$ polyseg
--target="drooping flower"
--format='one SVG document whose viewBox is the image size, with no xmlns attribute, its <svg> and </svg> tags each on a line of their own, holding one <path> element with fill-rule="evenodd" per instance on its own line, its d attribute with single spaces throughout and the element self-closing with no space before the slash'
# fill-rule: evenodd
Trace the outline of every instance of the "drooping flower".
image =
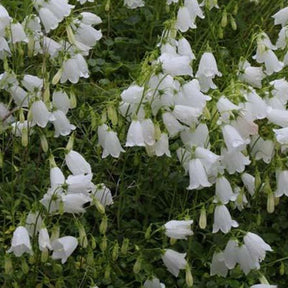
<svg viewBox="0 0 288 288">
<path fill-rule="evenodd" d="M 215 275 L 219 275 L 223 277 L 226 277 L 228 272 L 228 269 L 225 264 L 225 260 L 224 253 L 222 252 L 215 252 L 213 255 L 212 262 L 210 268 L 210 274 L 211 276 Z"/>
<path fill-rule="evenodd" d="M 27 230 L 24 226 L 18 226 L 14 232 L 13 234 L 11 246 L 9 250 L 6 252 L 10 253 L 12 252 L 14 253 L 16 257 L 18 257 L 22 256 L 22 254 L 26 252 L 32 255 L 33 253 L 30 241 L 29 234 Z"/>
<path fill-rule="evenodd" d="M 103 149 L 102 158 L 106 158 L 109 155 L 113 156 L 111 157 L 119 158 L 121 152 L 125 152 L 121 145 L 116 132 L 112 131 L 106 124 L 104 124 L 98 127 L 98 135 L 99 143 L 102 147 Z"/>
<path fill-rule="evenodd" d="M 146 280 L 144 283 L 144 288 L 165 288 L 165 285 L 162 283 L 161 283 L 159 279 L 154 277 L 155 278 L 153 278 L 150 280 Z"/>
<path fill-rule="evenodd" d="M 272 249 L 261 237 L 256 234 L 249 232 L 244 236 L 244 242 L 249 252 L 251 258 L 256 262 L 260 262 L 265 258 L 266 252 L 267 251 L 272 251 Z"/>
<path fill-rule="evenodd" d="M 165 249 L 165 252 L 161 257 L 165 266 L 167 267 L 168 271 L 176 277 L 178 277 L 179 273 L 181 269 L 185 269 L 187 262 L 185 259 L 186 255 L 186 253 L 179 253 L 173 250 L 169 249 Z"/>
<path fill-rule="evenodd" d="M 191 225 L 193 222 L 193 220 L 171 220 L 164 225 L 165 229 L 165 232 L 166 236 L 167 236 L 174 239 L 187 239 L 187 237 L 193 235 L 193 231 L 191 229 Z"/>
<path fill-rule="evenodd" d="M 274 18 L 274 24 L 276 25 L 281 24 L 283 28 L 288 22 L 288 7 L 286 7 L 280 10 L 271 17 Z"/>
<path fill-rule="evenodd" d="M 100 202 L 104 207 L 107 206 L 114 204 L 112 194 L 109 188 L 108 188 L 102 183 L 97 185 L 96 185 L 95 189 L 92 193 Z"/>
<path fill-rule="evenodd" d="M 128 7 L 127 8 L 131 9 L 135 9 L 139 7 L 144 7 L 145 3 L 143 0 L 124 0 L 124 5 Z"/>
<path fill-rule="evenodd" d="M 208 179 L 207 174 L 203 166 L 203 165 L 199 159 L 193 159 L 189 161 L 189 173 L 190 183 L 188 187 L 186 188 L 189 190 L 200 189 L 204 187 L 209 187 L 213 185 L 208 181 Z"/>
<path fill-rule="evenodd" d="M 237 196 L 234 194 L 231 186 L 228 180 L 223 176 L 219 177 L 218 177 L 216 181 L 215 193 L 217 197 L 223 204 L 227 204 L 230 201 L 235 201 Z"/>
<path fill-rule="evenodd" d="M 48 249 L 51 250 L 52 250 L 52 248 L 51 244 L 50 239 L 47 228 L 41 228 L 39 232 L 38 242 L 40 251 L 44 251 Z"/>
<path fill-rule="evenodd" d="M 42 224 L 42 219 L 41 215 L 39 211 L 33 212 L 31 210 L 27 216 L 26 220 L 25 227 L 27 230 L 30 236 L 32 236 L 37 233 L 38 233 L 41 228 Z"/>
<path fill-rule="evenodd" d="M 37 124 L 39 126 L 43 128 L 45 128 L 47 124 L 49 121 L 51 114 L 48 110 L 46 106 L 42 100 L 37 100 L 31 105 L 32 123 L 33 125 Z"/>
<path fill-rule="evenodd" d="M 250 288 L 277 288 L 277 285 L 263 284 L 257 284 L 250 286 Z"/>
<path fill-rule="evenodd" d="M 239 226 L 237 222 L 234 220 L 232 220 L 231 216 L 229 211 L 225 205 L 217 205 L 215 208 L 214 214 L 213 233 L 215 233 L 219 231 L 219 229 L 224 233 L 226 234 L 227 233 L 231 230 L 231 227 L 237 227 Z"/>
<path fill-rule="evenodd" d="M 140 121 L 136 120 L 133 120 L 130 125 L 129 129 L 128 129 L 126 145 L 125 145 L 126 147 L 141 146 L 145 146 L 145 142 L 143 133 L 143 129 L 141 124 Z"/>
<path fill-rule="evenodd" d="M 84 159 L 84 157 L 77 152 L 73 150 L 72 150 L 65 155 L 65 160 L 67 165 L 69 169 L 73 174 L 73 175 L 86 174 L 91 174 L 91 167 L 89 163 Z"/>
<path fill-rule="evenodd" d="M 72 254 L 77 247 L 78 245 L 78 241 L 75 237 L 69 236 L 64 236 L 66 237 L 59 238 L 53 241 L 51 245 L 53 250 L 52 259 L 61 259 L 61 263 L 63 264 L 67 261 L 68 257 Z"/>
</svg>

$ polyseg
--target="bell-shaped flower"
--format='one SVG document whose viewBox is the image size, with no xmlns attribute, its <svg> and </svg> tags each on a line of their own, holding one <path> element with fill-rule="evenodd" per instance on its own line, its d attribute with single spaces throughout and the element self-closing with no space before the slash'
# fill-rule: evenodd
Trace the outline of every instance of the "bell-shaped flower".
<svg viewBox="0 0 288 288">
<path fill-rule="evenodd" d="M 166 156 L 171 157 L 171 154 L 169 148 L 169 138 L 167 134 L 165 133 L 161 133 L 161 135 L 159 139 L 154 145 L 154 147 L 155 155 L 159 157 L 165 154 Z"/>
<path fill-rule="evenodd" d="M 266 164 L 270 163 L 274 155 L 274 147 L 275 145 L 273 141 L 271 140 L 265 140 L 261 137 L 257 135 L 256 135 L 252 137 L 252 140 L 250 144 L 250 147 L 252 147 L 251 152 L 252 156 L 255 157 L 256 160 L 260 160 L 261 158 Z"/>
<path fill-rule="evenodd" d="M 106 158 L 109 155 L 113 156 L 111 157 L 119 158 L 121 152 L 125 152 L 125 151 L 122 147 L 118 138 L 117 133 L 108 128 L 109 127 L 105 124 L 104 124 L 98 127 L 98 134 L 99 144 L 101 145 L 103 149 L 102 158 Z"/>
<path fill-rule="evenodd" d="M 175 116 L 177 120 L 189 126 L 190 126 L 194 123 L 196 123 L 198 122 L 198 118 L 202 113 L 201 109 L 187 106 L 181 105 L 175 105 L 173 112 L 172 112 L 174 116 Z"/>
<path fill-rule="evenodd" d="M 52 250 L 52 248 L 49 235 L 47 228 L 43 228 L 39 230 L 38 242 L 40 251 L 47 251 L 47 249 Z"/>
<path fill-rule="evenodd" d="M 288 127 L 284 128 L 278 129 L 273 129 L 274 132 L 277 140 L 280 144 L 285 145 L 287 145 L 288 143 Z"/>
<path fill-rule="evenodd" d="M 86 195 L 89 196 L 89 192 L 91 192 L 94 188 L 94 184 L 91 182 L 93 174 L 89 174 L 83 175 L 85 174 L 80 174 L 78 175 L 69 175 L 66 181 L 67 186 L 68 185 L 67 189 L 67 193 L 69 194 L 76 193 L 81 193 Z"/>
<path fill-rule="evenodd" d="M 231 230 L 231 227 L 237 227 L 240 225 L 234 220 L 232 220 L 231 216 L 229 211 L 225 205 L 217 205 L 215 208 L 214 214 L 213 233 L 215 233 L 219 231 L 219 229 L 224 233 L 226 234 L 227 233 Z"/>
<path fill-rule="evenodd" d="M 190 59 L 190 61 L 194 60 L 196 58 L 191 48 L 190 44 L 186 38 L 182 37 L 178 40 L 178 47 L 177 45 L 178 50 L 178 54 L 182 56 L 188 56 Z"/>
<path fill-rule="evenodd" d="M 255 192 L 255 177 L 250 174 L 249 174 L 245 172 L 241 175 L 241 179 L 244 185 L 244 186 L 247 190 L 251 196 L 253 196 Z"/>
<path fill-rule="evenodd" d="M 277 285 L 263 284 L 257 284 L 250 286 L 250 288 L 277 288 Z"/>
<path fill-rule="evenodd" d="M 77 0 L 81 5 L 86 3 L 87 1 L 91 3 L 95 2 L 93 1 L 95 0 Z"/>
<path fill-rule="evenodd" d="M 19 23 L 12 23 L 11 26 L 11 42 L 14 44 L 20 42 L 26 42 L 27 44 L 28 40 L 26 34 L 25 34 L 23 26 Z"/>
<path fill-rule="evenodd" d="M 22 256 L 22 254 L 26 252 L 32 255 L 33 253 L 30 241 L 29 234 L 26 228 L 22 226 L 18 226 L 14 232 L 13 234 L 11 246 L 9 250 L 6 252 L 10 253 L 12 252 L 14 253 L 16 257 L 18 257 Z"/>
<path fill-rule="evenodd" d="M 65 136 L 69 135 L 71 132 L 72 131 L 76 129 L 76 127 L 70 123 L 70 122 L 62 110 L 57 110 L 51 113 L 50 121 L 53 123 L 55 130 L 54 137 L 59 137 L 60 135 Z"/>
<path fill-rule="evenodd" d="M 77 83 L 81 77 L 85 78 L 89 78 L 89 73 L 87 64 L 84 58 L 81 54 L 77 53 L 69 58 L 63 62 L 62 69 L 62 73 L 60 81 L 61 83 L 65 83 L 68 79 L 71 83 Z"/>
<path fill-rule="evenodd" d="M 288 170 L 281 170 L 283 171 L 278 171 L 276 174 L 277 186 L 277 190 L 276 188 L 275 195 L 276 197 L 280 197 L 284 195 L 288 196 Z"/>
<path fill-rule="evenodd" d="M 287 26 L 283 26 L 278 35 L 278 39 L 277 40 L 276 45 L 278 49 L 285 49 L 286 45 L 287 47 L 288 33 L 288 28 Z"/>
<path fill-rule="evenodd" d="M 249 232 L 244 236 L 244 238 L 243 239 L 251 258 L 256 262 L 260 262 L 264 259 L 266 255 L 266 251 L 273 251 L 271 247 L 259 236 L 256 234 Z"/>
<path fill-rule="evenodd" d="M 140 103 L 143 96 L 144 91 L 144 87 L 136 85 L 131 85 L 130 87 L 126 89 L 121 93 L 121 97 L 123 101 L 128 103 L 131 104 L 138 104 Z"/>
<path fill-rule="evenodd" d="M 174 115 L 170 112 L 166 112 L 162 114 L 163 121 L 166 128 L 168 132 L 170 137 L 174 137 L 175 136 L 181 131 L 184 129 L 184 126 L 180 124 Z"/>
<path fill-rule="evenodd" d="M 188 8 L 184 6 L 181 6 L 178 11 L 177 17 L 176 28 L 182 32 L 185 32 L 190 28 L 194 29 L 197 26 L 193 22 Z"/>
<path fill-rule="evenodd" d="M 102 23 L 102 21 L 100 17 L 93 13 L 89 12 L 83 12 L 79 14 L 81 15 L 80 16 L 81 22 L 87 25 L 96 25 Z"/>
<path fill-rule="evenodd" d="M 43 128 L 45 128 L 51 116 L 51 114 L 48 110 L 46 106 L 42 100 L 38 100 L 32 103 L 31 107 L 32 123 L 33 125 L 37 124 L 39 126 Z"/>
<path fill-rule="evenodd" d="M 222 148 L 221 151 L 221 162 L 224 166 L 226 170 L 227 170 L 229 174 L 235 174 L 233 173 L 238 172 L 240 173 L 244 171 L 245 170 L 245 166 L 250 164 L 252 162 L 249 160 L 249 156 L 245 156 L 239 151 L 233 150 L 229 151 L 224 148 Z"/>
<path fill-rule="evenodd" d="M 0 4 L 0 35 L 1 35 L 5 32 L 5 28 L 10 24 L 11 18 L 8 13 L 6 9 L 3 5 Z"/>
<path fill-rule="evenodd" d="M 73 194 L 70 194 L 62 195 L 63 211 L 67 213 L 84 213 L 85 211 L 85 209 L 83 207 L 83 205 L 91 201 L 91 198 L 88 196 L 82 193 Z"/>
<path fill-rule="evenodd" d="M 153 121 L 149 118 L 142 120 L 141 123 L 143 134 L 145 144 L 150 145 L 150 146 L 155 144 L 155 129 Z"/>
<path fill-rule="evenodd" d="M 230 116 L 233 116 L 233 112 L 235 111 L 239 111 L 241 108 L 233 103 L 227 98 L 225 96 L 221 96 L 218 101 L 216 105 L 218 110 L 221 115 L 221 122 L 226 122 L 224 123 L 230 122 Z"/>
<path fill-rule="evenodd" d="M 221 277 L 226 277 L 228 272 L 228 268 L 226 266 L 225 262 L 224 253 L 222 252 L 215 252 L 213 255 L 212 262 L 210 268 L 210 274 L 211 276 L 216 275 L 223 276 Z"/>
<path fill-rule="evenodd" d="M 191 229 L 191 225 L 193 222 L 193 220 L 171 220 L 164 225 L 165 229 L 165 235 L 171 238 L 176 239 L 186 239 L 187 241 L 187 237 L 193 235 L 193 231 Z"/>
<path fill-rule="evenodd" d="M 109 206 L 113 204 L 113 198 L 110 190 L 111 189 L 107 188 L 103 183 L 101 184 L 96 185 L 95 189 L 92 193 L 100 202 L 104 207 L 107 206 Z"/>
<path fill-rule="evenodd" d="M 288 96 L 286 92 L 287 92 L 288 86 L 288 81 L 285 80 L 285 78 L 280 78 L 282 79 L 277 79 L 273 81 L 270 82 L 271 86 L 272 84 L 274 88 L 272 91 L 272 95 L 281 101 L 282 104 L 286 105 L 288 100 Z"/>
<path fill-rule="evenodd" d="M 29 96 L 27 92 L 21 87 L 17 85 L 14 85 L 9 88 L 9 91 L 12 97 L 16 104 L 17 105 L 21 107 L 28 107 L 29 100 Z"/>
<path fill-rule="evenodd" d="M 0 59 L 3 60 L 6 56 L 10 56 L 11 55 L 11 51 L 9 46 L 8 43 L 4 37 L 0 37 Z"/>
<path fill-rule="evenodd" d="M 210 101 L 211 97 L 204 94 L 200 91 L 200 85 L 197 79 L 193 79 L 193 80 L 186 83 L 181 87 L 181 92 L 183 93 L 178 93 L 179 96 L 176 99 L 175 104 L 189 106 L 200 109 L 202 111 L 203 109 L 206 105 L 206 101 Z"/>
<path fill-rule="evenodd" d="M 274 18 L 274 24 L 276 25 L 281 24 L 283 28 L 288 22 L 288 7 L 286 7 L 280 10 L 271 17 Z"/>
<path fill-rule="evenodd" d="M 53 30 L 57 28 L 59 22 L 57 18 L 48 8 L 43 7 L 38 10 L 39 16 L 45 29 L 46 33 L 49 33 L 51 29 L 52 30 Z"/>
<path fill-rule="evenodd" d="M 75 237 L 69 236 L 64 236 L 66 237 L 59 238 L 53 241 L 52 244 L 53 253 L 52 255 L 52 259 L 61 259 L 61 263 L 63 264 L 67 261 L 68 257 L 72 254 L 77 247 L 78 245 L 78 241 Z"/>
<path fill-rule="evenodd" d="M 145 3 L 143 0 L 124 0 L 124 5 L 128 7 L 127 8 L 131 9 L 135 9 L 139 7 L 144 7 Z"/>
<path fill-rule="evenodd" d="M 240 71 L 238 76 L 240 81 L 242 81 L 256 88 L 261 88 L 262 86 L 262 81 L 265 77 L 262 67 L 252 67 L 248 61 L 243 62 L 245 63 L 241 63 L 239 64 L 240 68 Z"/>
<path fill-rule="evenodd" d="M 176 277 L 178 277 L 180 270 L 186 268 L 187 262 L 185 259 L 186 255 L 186 253 L 179 253 L 173 250 L 169 249 L 165 249 L 165 252 L 161 257 L 165 266 L 167 267 L 168 271 Z"/>
<path fill-rule="evenodd" d="M 71 107 L 70 100 L 66 92 L 59 90 L 61 91 L 54 91 L 52 96 L 53 106 L 59 110 L 60 110 L 66 115 L 70 108 Z"/>
<path fill-rule="evenodd" d="M 94 28 L 90 25 L 85 24 L 80 22 L 81 23 L 76 23 L 75 27 L 75 40 L 83 44 L 89 48 L 90 49 L 95 46 L 98 41 L 102 38 L 102 35 L 101 30 L 98 30 Z"/>
<path fill-rule="evenodd" d="M 162 283 L 161 283 L 159 279 L 154 277 L 155 278 L 153 278 L 150 280 L 146 280 L 144 283 L 144 288 L 165 288 L 165 285 Z"/>
<path fill-rule="evenodd" d="M 196 147 L 200 146 L 201 147 L 207 147 L 209 143 L 209 133 L 207 125 L 203 123 L 200 123 L 196 128 L 195 130 L 186 129 L 183 131 L 182 131 L 180 135 L 181 139 L 185 146 L 190 147 L 196 146 Z"/>
<path fill-rule="evenodd" d="M 226 204 L 230 201 L 235 201 L 237 196 L 234 194 L 231 186 L 228 180 L 223 176 L 219 177 L 218 177 L 216 181 L 215 194 L 217 198 L 221 203 Z"/>
<path fill-rule="evenodd" d="M 232 240 L 230 239 L 226 245 L 224 252 L 224 258 L 225 264 L 228 269 L 233 269 L 236 265 L 238 261 L 237 255 L 238 249 L 238 241 L 233 239 Z"/>
<path fill-rule="evenodd" d="M 237 130 L 232 126 L 227 124 L 228 125 L 226 125 L 222 127 L 222 131 L 225 143 L 228 150 L 229 151 L 237 150 L 240 151 L 244 149 L 245 149 L 246 145 L 249 144 L 250 140 L 248 139 L 243 139 Z"/>
<path fill-rule="evenodd" d="M 42 90 L 43 86 L 43 79 L 42 79 L 38 77 L 33 75 L 25 74 L 22 81 L 21 82 L 24 87 L 30 92 L 38 92 Z"/>
<path fill-rule="evenodd" d="M 47 53 L 49 54 L 51 58 L 53 58 L 57 57 L 59 53 L 62 49 L 62 47 L 59 43 L 52 39 L 46 36 L 43 36 L 42 43 L 42 53 Z"/>
<path fill-rule="evenodd" d="M 191 159 L 189 162 L 189 173 L 190 183 L 188 187 L 187 188 L 188 190 L 201 189 L 204 187 L 209 187 L 212 185 L 208 180 L 207 174 L 203 165 L 199 159 Z"/>
<path fill-rule="evenodd" d="M 133 120 L 130 125 L 128 130 L 126 143 L 125 145 L 126 147 L 141 146 L 145 146 L 145 142 L 143 133 L 143 129 L 141 124 L 140 121 L 136 120 Z"/>
<path fill-rule="evenodd" d="M 184 75 L 192 76 L 193 70 L 192 72 L 192 68 L 190 64 L 191 61 L 189 57 L 184 55 L 184 56 L 179 55 L 177 54 L 167 53 L 163 53 L 159 58 L 159 60 L 162 64 L 162 69 L 165 74 L 169 74 L 174 77 L 175 76 L 186 76 Z"/>
<path fill-rule="evenodd" d="M 237 248 L 237 260 L 240 265 L 240 267 L 245 274 L 246 276 L 251 270 L 255 269 L 259 269 L 260 267 L 258 261 L 254 261 L 250 253 L 245 244 L 243 244 Z"/>
<path fill-rule="evenodd" d="M 84 159 L 84 157 L 77 152 L 73 150 L 72 150 L 65 155 L 65 160 L 67 165 L 69 169 L 73 174 L 73 175 L 86 174 L 91 174 L 91 167 L 89 163 Z"/>
<path fill-rule="evenodd" d="M 287 127 L 288 125 L 288 111 L 286 110 L 272 109 L 274 108 L 268 107 L 267 111 L 268 113 L 267 117 L 269 121 L 273 123 L 282 127 Z"/>
</svg>

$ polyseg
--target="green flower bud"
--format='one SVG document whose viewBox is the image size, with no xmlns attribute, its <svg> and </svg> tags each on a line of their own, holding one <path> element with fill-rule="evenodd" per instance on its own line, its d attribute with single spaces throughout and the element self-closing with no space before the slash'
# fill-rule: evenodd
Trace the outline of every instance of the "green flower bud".
<svg viewBox="0 0 288 288">
<path fill-rule="evenodd" d="M 125 238 L 122 243 L 121 250 L 121 254 L 126 255 L 128 251 L 129 245 L 129 239 L 127 238 Z"/>
</svg>

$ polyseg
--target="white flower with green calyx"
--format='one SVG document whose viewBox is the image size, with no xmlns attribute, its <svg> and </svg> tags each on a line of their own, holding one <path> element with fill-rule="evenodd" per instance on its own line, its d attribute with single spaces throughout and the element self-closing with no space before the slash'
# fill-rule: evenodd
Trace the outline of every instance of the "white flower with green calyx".
<svg viewBox="0 0 288 288">
<path fill-rule="evenodd" d="M 193 235 L 193 231 L 191 229 L 191 225 L 193 222 L 193 220 L 171 220 L 164 225 L 165 229 L 165 235 L 171 238 L 176 239 L 183 239 L 187 240 L 187 237 Z"/>
<path fill-rule="evenodd" d="M 78 241 L 75 237 L 69 236 L 64 236 L 66 237 L 59 238 L 54 240 L 51 245 L 53 250 L 52 259 L 61 259 L 61 263 L 63 264 L 67 261 L 68 257 L 72 254 L 77 247 L 78 245 Z"/>
<path fill-rule="evenodd" d="M 187 264 L 187 263 L 186 259 L 185 261 L 186 253 L 179 253 L 173 250 L 169 249 L 165 249 L 165 251 L 163 255 L 161 257 L 165 266 L 166 266 L 168 271 L 173 275 L 176 277 L 178 277 L 180 270 L 185 269 Z"/>
</svg>

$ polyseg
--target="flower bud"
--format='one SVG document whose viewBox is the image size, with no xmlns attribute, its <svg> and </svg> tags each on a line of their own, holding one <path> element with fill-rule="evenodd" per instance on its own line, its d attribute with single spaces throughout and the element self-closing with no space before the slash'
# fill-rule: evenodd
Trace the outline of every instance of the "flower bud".
<svg viewBox="0 0 288 288">
<path fill-rule="evenodd" d="M 23 127 L 22 132 L 21 138 L 21 142 L 23 147 L 27 147 L 28 143 L 28 131 L 27 127 Z"/>
<path fill-rule="evenodd" d="M 31 37 L 29 38 L 28 47 L 28 56 L 29 58 L 33 57 L 34 51 L 35 42 L 33 38 Z"/>
<path fill-rule="evenodd" d="M 41 252 L 41 261 L 42 263 L 46 263 L 49 257 L 49 253 L 47 248 L 45 249 Z"/>
<path fill-rule="evenodd" d="M 6 254 L 4 260 L 4 268 L 5 274 L 11 274 L 13 271 L 13 267 L 11 258 L 9 254 Z"/>
<path fill-rule="evenodd" d="M 100 249 L 103 253 L 107 248 L 107 237 L 104 235 L 102 238 L 102 240 L 100 244 Z"/>
<path fill-rule="evenodd" d="M 3 166 L 3 154 L 1 150 L 0 151 L 0 168 L 4 167 Z"/>
<path fill-rule="evenodd" d="M 88 241 L 86 233 L 84 226 L 80 223 L 78 223 L 79 238 L 79 242 L 80 246 L 83 246 L 81 247 L 86 248 L 88 245 Z"/>
<path fill-rule="evenodd" d="M 279 272 L 279 273 L 282 277 L 285 273 L 285 267 L 284 262 L 281 262 Z"/>
<path fill-rule="evenodd" d="M 108 265 L 105 270 L 104 274 L 104 278 L 107 280 L 111 279 L 110 278 L 111 271 L 111 267 Z"/>
<path fill-rule="evenodd" d="M 126 255 L 128 251 L 129 245 L 129 239 L 127 238 L 125 238 L 122 243 L 121 250 L 121 254 Z"/>
<path fill-rule="evenodd" d="M 70 93 L 70 107 L 71 109 L 76 108 L 77 104 L 77 99 L 75 94 L 72 90 Z"/>
<path fill-rule="evenodd" d="M 145 233 L 145 237 L 146 241 L 148 239 L 150 239 L 152 227 L 151 224 L 150 224 Z"/>
<path fill-rule="evenodd" d="M 118 122 L 118 118 L 117 111 L 114 106 L 110 105 L 109 105 L 107 109 L 108 118 L 111 120 L 113 126 L 116 126 Z"/>
<path fill-rule="evenodd" d="M 94 204 L 95 202 L 95 205 L 99 213 L 103 215 L 105 214 L 105 208 L 100 202 L 98 199 L 94 199 L 93 202 Z"/>
<path fill-rule="evenodd" d="M 138 257 L 133 267 L 133 271 L 136 275 L 137 274 L 141 271 L 142 264 L 142 261 L 141 257 Z"/>
<path fill-rule="evenodd" d="M 204 206 L 201 209 L 200 213 L 199 222 L 199 226 L 201 229 L 205 229 L 207 225 L 207 219 L 206 210 Z"/>
<path fill-rule="evenodd" d="M 100 223 L 99 231 L 101 234 L 105 234 L 107 230 L 108 222 L 107 216 L 105 214 L 102 218 L 101 225 Z"/>
<path fill-rule="evenodd" d="M 186 276 L 185 274 L 186 278 L 185 276 L 187 286 L 190 287 L 194 286 L 193 285 L 193 278 L 190 266 L 188 264 L 186 267 Z"/>
<path fill-rule="evenodd" d="M 96 241 L 94 237 L 92 235 L 91 238 L 91 248 L 94 249 L 95 249 L 97 245 L 96 246 Z"/>
<path fill-rule="evenodd" d="M 44 134 L 42 134 L 41 133 L 40 138 L 41 147 L 44 153 L 45 151 L 45 154 L 48 150 L 49 146 L 48 147 L 48 142 Z"/>
<path fill-rule="evenodd" d="M 60 80 L 62 76 L 63 71 L 61 67 L 56 74 L 54 76 L 52 80 L 52 85 L 56 85 Z"/>
<path fill-rule="evenodd" d="M 108 12 L 110 11 L 110 0 L 107 0 L 105 7 L 105 11 Z"/>
<path fill-rule="evenodd" d="M 60 229 L 58 225 L 55 225 L 52 227 L 50 241 L 52 242 L 54 240 L 58 239 L 60 235 Z"/>
<path fill-rule="evenodd" d="M 86 258 L 87 264 L 90 266 L 94 266 L 95 262 L 94 261 L 94 255 L 92 250 L 89 250 Z"/>
<path fill-rule="evenodd" d="M 228 11 L 224 10 L 222 16 L 221 23 L 221 27 L 225 28 L 226 27 L 228 22 L 227 16 L 227 12 Z"/>
<path fill-rule="evenodd" d="M 75 138 L 73 132 L 72 134 L 69 138 L 68 142 L 66 146 L 66 148 L 68 151 L 69 153 L 72 149 L 73 151 L 74 139 Z"/>
<path fill-rule="evenodd" d="M 23 257 L 21 260 L 21 268 L 24 274 L 27 274 L 29 271 L 29 267 L 25 259 Z"/>
<path fill-rule="evenodd" d="M 68 25 L 66 27 L 67 37 L 68 35 L 68 40 L 71 44 L 75 44 L 76 40 L 75 42 L 75 37 L 71 27 L 72 26 Z"/>
<path fill-rule="evenodd" d="M 237 29 L 237 25 L 235 20 L 233 16 L 231 16 L 230 19 L 231 26 L 234 31 L 238 30 Z"/>
<path fill-rule="evenodd" d="M 117 241 L 116 241 L 113 248 L 112 253 L 112 260 L 115 261 L 118 259 L 119 251 L 119 245 Z"/>
<path fill-rule="evenodd" d="M 274 212 L 275 208 L 274 195 L 273 193 L 269 193 L 267 199 L 267 212 L 271 214 L 272 213 Z"/>
</svg>

